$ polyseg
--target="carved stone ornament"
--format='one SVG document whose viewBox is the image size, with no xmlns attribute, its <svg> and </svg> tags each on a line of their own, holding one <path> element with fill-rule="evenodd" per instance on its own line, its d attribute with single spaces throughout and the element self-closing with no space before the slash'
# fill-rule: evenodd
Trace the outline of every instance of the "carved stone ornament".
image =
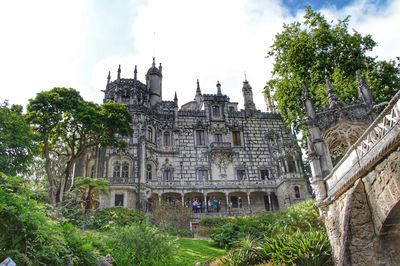
<svg viewBox="0 0 400 266">
<path fill-rule="evenodd" d="M 226 134 L 227 131 L 224 125 L 218 124 L 216 124 L 212 126 L 211 131 L 212 134 Z"/>
<path fill-rule="evenodd" d="M 232 163 L 233 156 L 232 156 L 233 154 L 229 152 L 219 152 L 217 153 L 212 153 L 211 156 L 212 162 L 218 166 L 221 174 L 225 174 L 226 173 L 226 169 L 228 164 Z"/>
</svg>

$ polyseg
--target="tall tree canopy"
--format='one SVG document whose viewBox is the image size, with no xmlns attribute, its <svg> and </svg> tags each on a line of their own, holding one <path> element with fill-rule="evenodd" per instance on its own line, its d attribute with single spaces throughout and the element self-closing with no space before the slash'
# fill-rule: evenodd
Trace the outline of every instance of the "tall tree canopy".
<svg viewBox="0 0 400 266">
<path fill-rule="evenodd" d="M 400 87 L 400 71 L 395 61 L 378 61 L 366 54 L 377 45 L 370 35 L 363 36 L 354 30 L 351 34 L 348 29 L 349 17 L 339 21 L 335 24 L 328 22 L 322 14 L 314 11 L 310 7 L 306 7 L 306 12 L 304 16 L 304 21 L 284 24 L 283 31 L 275 36 L 275 40 L 267 55 L 275 59 L 272 73 L 274 77 L 266 83 L 265 93 L 273 94 L 277 103 L 277 107 L 286 123 L 298 125 L 299 121 L 303 119 L 305 114 L 301 99 L 301 88 L 305 85 L 313 97 L 316 107 L 326 106 L 327 102 L 327 94 L 325 88 L 326 77 L 330 79 L 340 100 L 357 97 L 356 78 L 356 72 L 360 71 L 366 78 L 371 88 L 372 94 L 376 102 L 386 101 L 392 97 Z"/>
<path fill-rule="evenodd" d="M 0 104 L 0 171 L 8 175 L 15 175 L 25 173 L 28 169 L 28 167 L 32 161 L 35 149 L 34 140 L 34 135 L 25 119 L 24 115 L 22 113 L 22 107 L 17 105 L 13 105 L 10 107 L 7 102 Z"/>
<path fill-rule="evenodd" d="M 39 141 L 45 161 L 45 169 L 49 184 L 49 189 L 50 199 L 52 203 L 57 203 L 62 202 L 65 188 L 72 173 L 73 166 L 78 158 L 86 153 L 89 149 L 99 146 L 105 146 L 124 147 L 125 143 L 123 137 L 128 136 L 132 134 L 131 117 L 126 106 L 110 102 L 100 105 L 83 100 L 78 91 L 70 88 L 54 88 L 49 91 L 44 91 L 37 94 L 36 98 L 30 100 L 27 109 L 27 117 L 39 135 Z"/>
</svg>

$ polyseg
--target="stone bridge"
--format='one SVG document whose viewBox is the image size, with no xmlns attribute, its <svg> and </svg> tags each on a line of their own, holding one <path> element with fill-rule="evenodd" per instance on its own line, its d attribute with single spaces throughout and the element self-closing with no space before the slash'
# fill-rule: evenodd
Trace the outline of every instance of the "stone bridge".
<svg viewBox="0 0 400 266">
<path fill-rule="evenodd" d="M 324 177 L 319 177 L 314 174 L 311 183 L 315 191 L 320 211 L 325 223 L 332 246 L 336 265 L 400 265 L 400 150 L 399 146 L 400 140 L 400 93 L 398 93 L 381 113 L 345 154 L 338 164 Z M 313 170 L 317 169 L 310 159 Z"/>
</svg>

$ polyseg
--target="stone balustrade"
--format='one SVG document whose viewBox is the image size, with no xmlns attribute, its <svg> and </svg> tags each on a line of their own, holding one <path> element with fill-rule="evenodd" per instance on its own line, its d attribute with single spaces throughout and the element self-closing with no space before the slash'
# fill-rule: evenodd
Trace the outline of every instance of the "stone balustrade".
<svg viewBox="0 0 400 266">
<path fill-rule="evenodd" d="M 174 180 L 170 181 L 160 180 L 156 180 L 154 181 L 150 181 L 146 184 L 151 187 L 160 189 L 165 188 L 206 188 L 204 189 L 216 188 L 220 189 L 227 188 L 238 188 L 242 189 L 247 188 L 258 188 L 262 187 L 263 188 L 270 187 L 272 188 L 276 186 L 276 180 L 243 180 L 239 181 L 231 180 L 220 180 L 208 181 Z"/>
<path fill-rule="evenodd" d="M 385 156 L 390 150 L 398 145 L 400 141 L 400 94 L 398 93 L 390 102 L 384 110 L 370 126 L 353 146 L 348 151 L 342 159 L 325 179 L 327 194 L 328 198 L 336 194 L 338 195 L 349 188 L 360 176 L 364 175 L 367 170 Z"/>
</svg>

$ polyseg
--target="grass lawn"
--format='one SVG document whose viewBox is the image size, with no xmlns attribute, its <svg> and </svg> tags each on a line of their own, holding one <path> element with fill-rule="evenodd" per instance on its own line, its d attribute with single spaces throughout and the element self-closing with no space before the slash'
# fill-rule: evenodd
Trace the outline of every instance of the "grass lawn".
<svg viewBox="0 0 400 266">
<path fill-rule="evenodd" d="M 197 262 L 204 263 L 211 259 L 223 256 L 226 254 L 226 250 L 213 247 L 208 243 L 208 240 L 204 240 L 188 238 L 179 238 L 176 242 L 180 245 L 175 255 L 176 259 L 179 261 L 179 265 L 187 266 L 196 264 Z"/>
</svg>

